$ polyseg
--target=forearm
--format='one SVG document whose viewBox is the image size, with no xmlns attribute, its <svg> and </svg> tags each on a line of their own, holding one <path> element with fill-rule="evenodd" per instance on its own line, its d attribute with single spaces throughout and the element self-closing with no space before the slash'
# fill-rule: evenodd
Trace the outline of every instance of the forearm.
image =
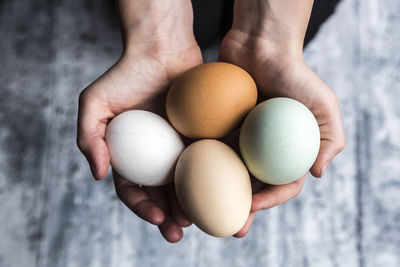
<svg viewBox="0 0 400 267">
<path fill-rule="evenodd" d="M 233 28 L 238 30 L 245 35 L 259 37 L 269 42 L 285 46 L 289 45 L 301 50 L 302 48 L 305 34 L 308 24 L 313 3 L 313 0 L 236 0 L 235 7 Z"/>
<path fill-rule="evenodd" d="M 193 14 L 190 0 L 173 0 L 169 1 L 161 0 L 116 0 L 117 11 L 119 16 L 124 46 L 125 49 L 133 45 L 137 46 L 146 45 L 153 45 L 156 43 L 181 43 L 189 41 L 188 39 L 194 38 L 192 26 L 193 22 Z"/>
</svg>

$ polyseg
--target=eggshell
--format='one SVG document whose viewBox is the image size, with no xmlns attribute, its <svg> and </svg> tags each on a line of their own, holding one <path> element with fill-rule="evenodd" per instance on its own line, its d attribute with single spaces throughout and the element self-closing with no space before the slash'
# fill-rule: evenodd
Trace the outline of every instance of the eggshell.
<svg viewBox="0 0 400 267">
<path fill-rule="evenodd" d="M 226 135 L 236 128 L 250 110 L 255 106 L 257 99 L 257 90 L 255 82 L 247 72 L 239 67 L 231 64 L 220 62 L 200 64 L 186 72 L 174 82 L 169 90 L 166 101 L 166 109 L 169 120 L 176 130 L 187 137 L 195 139 L 206 138 L 220 138 Z"/>
<path fill-rule="evenodd" d="M 127 179 L 138 184 L 150 186 L 162 185 L 173 181 L 173 172 L 177 160 L 184 147 L 184 145 L 178 133 L 161 117 L 151 112 L 140 110 L 134 110 L 125 112 L 117 116 L 108 124 L 106 134 L 106 140 L 110 154 L 112 167 L 120 174 Z"/>
<path fill-rule="evenodd" d="M 279 97 L 270 99 L 256 106 L 247 116 L 242 126 L 239 141 L 241 154 L 250 172 L 257 178 L 265 183 L 278 185 L 289 183 L 303 176 L 311 167 L 316 159 L 319 151 L 320 141 L 320 134 L 317 122 L 310 110 L 298 101 L 288 98 Z"/>
<path fill-rule="evenodd" d="M 175 177 L 175 185 L 178 200 L 186 216 L 196 224 L 200 229 L 209 234 L 218 237 L 224 237 L 232 235 L 238 232 L 244 225 L 249 215 L 251 205 L 252 195 L 251 185 L 248 171 L 238 155 L 228 146 L 219 141 L 206 139 L 194 143 L 187 147 L 181 155 L 176 166 Z"/>
</svg>

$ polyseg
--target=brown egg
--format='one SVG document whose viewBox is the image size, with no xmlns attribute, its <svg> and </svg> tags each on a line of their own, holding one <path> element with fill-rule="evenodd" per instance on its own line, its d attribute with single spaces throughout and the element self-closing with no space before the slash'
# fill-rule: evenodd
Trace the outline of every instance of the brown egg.
<svg viewBox="0 0 400 267">
<path fill-rule="evenodd" d="M 238 232 L 244 225 L 248 218 L 251 206 L 252 196 L 251 184 L 249 174 L 244 164 L 240 158 L 230 147 L 219 141 L 207 139 L 198 141 L 187 147 L 181 155 L 178 161 L 175 172 L 175 186 L 178 200 L 186 216 L 196 224 L 200 229 L 209 234 L 218 237 L 224 237 L 232 235 Z"/>
<path fill-rule="evenodd" d="M 166 109 L 168 117 L 171 123 L 177 131 L 186 136 L 193 139 L 208 138 L 220 138 L 226 135 L 235 129 L 243 119 L 248 112 L 255 106 L 257 99 L 257 90 L 255 82 L 247 72 L 239 67 L 231 64 L 220 62 L 200 64 L 186 72 L 174 82 L 169 90 L 166 101 Z"/>
</svg>

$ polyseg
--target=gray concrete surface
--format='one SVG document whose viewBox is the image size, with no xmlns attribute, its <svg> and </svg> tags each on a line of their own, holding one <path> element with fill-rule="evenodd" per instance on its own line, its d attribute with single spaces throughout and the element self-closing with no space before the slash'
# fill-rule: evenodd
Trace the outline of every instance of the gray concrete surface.
<svg viewBox="0 0 400 267">
<path fill-rule="evenodd" d="M 332 163 L 322 181 L 309 177 L 300 196 L 280 206 L 257 214 L 252 230 L 245 239 L 217 239 L 206 235 L 194 227 L 186 229 L 183 241 L 174 245 L 164 242 L 156 227 L 141 221 L 116 198 L 111 178 L 97 183 L 91 178 L 87 164 L 75 145 L 77 98 L 80 91 L 118 59 L 121 49 L 118 27 L 112 8 L 112 1 L 44 0 L 24 1 L 1 0 L 0 5 L 0 267 L 118 266 L 239 266 L 396 267 L 400 265 L 400 2 L 396 0 L 343 0 L 336 12 L 326 23 L 305 52 L 306 61 L 335 90 L 340 100 L 348 146 Z M 211 60 L 216 56 L 208 50 L 207 59 Z"/>
</svg>

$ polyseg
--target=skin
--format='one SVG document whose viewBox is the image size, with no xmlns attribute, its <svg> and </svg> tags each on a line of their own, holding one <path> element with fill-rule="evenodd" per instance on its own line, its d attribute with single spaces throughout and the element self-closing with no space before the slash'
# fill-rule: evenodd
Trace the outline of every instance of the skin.
<svg viewBox="0 0 400 267">
<path fill-rule="evenodd" d="M 164 93 L 174 79 L 189 68 L 202 63 L 201 52 L 194 38 L 192 29 L 193 19 L 191 2 L 187 0 L 166 1 L 158 0 L 150 1 L 146 0 L 124 1 L 116 1 L 121 23 L 124 47 L 122 57 L 104 74 L 85 89 L 79 97 L 78 134 L 77 140 L 78 146 L 87 159 L 94 177 L 99 180 L 106 176 L 110 162 L 110 158 L 107 146 L 104 140 L 107 122 L 118 114 L 131 109 L 142 109 L 149 110 L 162 115 L 164 99 Z M 166 240 L 170 242 L 178 242 L 183 236 L 182 227 L 186 227 L 192 224 L 183 214 L 177 202 L 173 184 L 156 187 L 141 187 L 127 180 L 115 172 L 113 174 L 116 192 L 121 201 L 139 217 L 157 226 Z"/>
<path fill-rule="evenodd" d="M 310 15 L 313 2 L 312 0 L 250 0 L 236 0 L 234 10 L 234 20 L 232 28 L 224 38 L 220 49 L 219 60 L 231 63 L 240 66 L 249 72 L 255 80 L 264 98 L 268 98 L 280 96 L 288 97 L 298 100 L 309 108 L 316 118 L 319 125 L 321 137 L 320 151 L 316 160 L 310 171 L 313 176 L 320 177 L 324 174 L 328 165 L 337 154 L 345 148 L 345 139 L 337 97 L 331 88 L 320 79 L 316 73 L 312 71 L 304 61 L 303 54 L 303 43 Z M 289 184 L 276 186 L 267 185 L 253 179 L 253 198 L 251 212 L 246 225 L 234 236 L 241 237 L 246 235 L 250 228 L 256 212 L 265 209 L 278 205 L 298 195 L 301 191 L 306 175 Z"/>
<path fill-rule="evenodd" d="M 94 177 L 99 180 L 106 176 L 110 162 L 110 156 L 104 138 L 108 121 L 122 112 L 133 109 L 146 109 L 164 116 L 164 106 L 165 92 L 173 80 L 189 68 L 202 63 L 201 52 L 194 38 L 192 27 L 193 21 L 191 2 L 187 0 L 164 1 L 160 0 L 116 0 L 119 15 L 124 47 L 122 56 L 110 69 L 80 93 L 79 103 L 77 144 L 87 159 Z M 222 42 L 219 56 L 220 60 L 239 65 L 251 74 L 265 97 L 285 96 L 297 99 L 308 107 L 316 117 L 321 130 L 321 148 L 317 159 L 310 171 L 315 177 L 321 177 L 332 158 L 344 148 L 345 142 L 337 99 L 334 93 L 304 62 L 302 54 L 302 46 L 312 4 L 311 0 L 235 0 L 234 25 Z M 116 193 L 123 203 L 139 217 L 157 226 L 165 239 L 170 242 L 177 242 L 183 238 L 182 228 L 192 224 L 184 215 L 177 201 L 173 184 L 156 187 L 142 187 L 127 180 L 117 173 L 113 172 Z M 254 192 L 251 211 L 245 226 L 234 236 L 241 237 L 247 235 L 257 211 L 271 208 L 296 196 L 301 190 L 305 176 L 288 185 L 270 186 L 253 179 L 252 183 Z"/>
</svg>

